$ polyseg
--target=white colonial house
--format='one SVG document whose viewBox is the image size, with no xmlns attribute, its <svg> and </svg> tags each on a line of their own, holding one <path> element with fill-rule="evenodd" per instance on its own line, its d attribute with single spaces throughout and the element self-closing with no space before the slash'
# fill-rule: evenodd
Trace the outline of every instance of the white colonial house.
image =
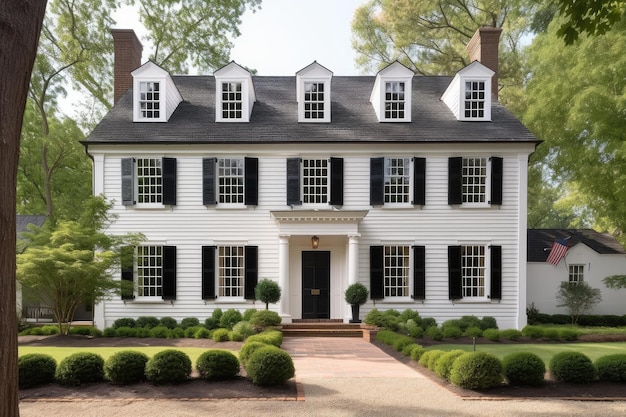
<svg viewBox="0 0 626 417">
<path fill-rule="evenodd" d="M 590 229 L 528 229 L 528 304 L 533 303 L 540 313 L 551 314 L 568 314 L 566 307 L 557 307 L 556 294 L 561 282 L 585 282 L 593 288 L 600 289 L 602 300 L 588 314 L 606 315 L 626 315 L 626 306 L 624 302 L 626 295 L 626 289 L 610 289 L 605 286 L 602 279 L 612 275 L 626 275 L 626 251 L 613 236 L 606 233 L 600 233 Z M 557 239 L 564 239 L 569 237 L 569 245 L 565 256 L 556 266 L 546 262 L 553 243 Z"/>
<path fill-rule="evenodd" d="M 84 142 L 93 162 L 94 194 L 103 194 L 114 203 L 115 223 L 107 230 L 111 233 L 142 232 L 147 240 L 135 249 L 135 264 L 123 266 L 118 279 L 135 282 L 135 292 L 112 297 L 95 307 L 95 325 L 107 328 L 118 318 L 145 316 L 197 317 L 202 321 L 216 309 L 264 307 L 254 300 L 254 286 L 263 277 L 278 281 L 284 295 L 274 308 L 287 323 L 296 319 L 350 319 L 350 309 L 342 294 L 351 283 L 361 282 L 370 289 L 370 300 L 361 309 L 362 316 L 372 309 L 413 309 L 440 322 L 465 315 L 494 316 L 501 328 L 522 328 L 526 323 L 526 226 L 527 162 L 538 141 L 497 99 L 497 87 L 492 87 L 497 66 L 498 29 L 479 29 L 473 41 L 471 64 L 452 77 L 417 75 L 396 61 L 374 76 L 337 76 L 316 61 L 291 76 L 255 76 L 233 61 L 210 76 L 174 76 L 150 61 L 140 66 L 141 46 L 131 30 L 115 30 L 116 70 L 116 104 Z"/>
</svg>

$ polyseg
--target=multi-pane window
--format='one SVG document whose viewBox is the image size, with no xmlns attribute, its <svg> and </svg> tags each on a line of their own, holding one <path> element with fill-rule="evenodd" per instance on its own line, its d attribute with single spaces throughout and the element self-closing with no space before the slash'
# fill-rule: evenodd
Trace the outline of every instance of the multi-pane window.
<svg viewBox="0 0 626 417">
<path fill-rule="evenodd" d="M 329 161 L 326 159 L 304 159 L 302 162 L 302 196 L 304 204 L 328 204 L 329 188 Z"/>
<path fill-rule="evenodd" d="M 385 158 L 385 165 L 384 194 L 385 203 L 410 203 L 410 158 Z"/>
<path fill-rule="evenodd" d="M 305 119 L 323 119 L 325 110 L 324 105 L 325 96 L 324 83 L 318 82 L 305 82 L 304 85 L 305 90 L 304 95 L 304 115 Z"/>
<path fill-rule="evenodd" d="M 461 246 L 461 265 L 462 287 L 462 297 L 485 297 L 485 271 L 486 267 L 485 246 L 480 245 Z"/>
<path fill-rule="evenodd" d="M 384 103 L 385 109 L 385 119 L 405 119 L 405 82 L 385 82 L 385 99 Z"/>
<path fill-rule="evenodd" d="M 143 297 L 161 297 L 162 293 L 163 283 L 162 246 L 137 246 L 137 278 L 138 296 Z"/>
<path fill-rule="evenodd" d="M 244 204 L 244 185 L 245 181 L 244 174 L 244 158 L 222 158 L 218 160 L 218 165 L 217 169 L 218 179 L 219 203 Z"/>
<path fill-rule="evenodd" d="M 242 98 L 242 82 L 224 82 L 222 85 L 222 119 L 242 119 L 242 109 L 243 105 Z"/>
<path fill-rule="evenodd" d="M 143 204 L 162 203 L 162 162 L 161 158 L 137 158 L 137 204 Z"/>
<path fill-rule="evenodd" d="M 244 293 L 245 265 L 244 260 L 244 246 L 220 246 L 218 249 L 218 297 L 243 297 Z"/>
<path fill-rule="evenodd" d="M 160 86 L 159 82 L 140 82 L 139 86 L 140 92 L 139 101 L 141 118 L 156 119 L 160 118 Z"/>
<path fill-rule="evenodd" d="M 469 118 L 483 118 L 485 115 L 485 81 L 465 81 L 464 117 Z"/>
<path fill-rule="evenodd" d="M 404 297 L 409 296 L 409 279 L 410 257 L 410 246 L 384 246 L 384 297 Z"/>
<path fill-rule="evenodd" d="M 584 279 L 584 265 L 569 265 L 569 282 L 576 282 L 574 283 L 582 282 Z"/>
<path fill-rule="evenodd" d="M 487 193 L 487 158 L 475 157 L 470 158 L 463 158 L 462 165 L 462 203 L 486 203 Z"/>
</svg>

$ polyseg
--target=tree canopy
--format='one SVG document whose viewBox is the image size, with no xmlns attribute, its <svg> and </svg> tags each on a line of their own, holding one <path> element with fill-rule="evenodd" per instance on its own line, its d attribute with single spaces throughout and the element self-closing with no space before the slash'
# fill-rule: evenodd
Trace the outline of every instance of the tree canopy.
<svg viewBox="0 0 626 417">
<path fill-rule="evenodd" d="M 572 44 L 583 34 L 594 36 L 603 34 L 610 30 L 615 24 L 621 20 L 626 9 L 626 1 L 622 0 L 578 0 L 574 1 L 570 0 L 555 0 L 556 5 L 559 6 L 560 14 L 567 19 L 559 26 L 557 34 L 564 39 L 566 44 Z"/>
</svg>

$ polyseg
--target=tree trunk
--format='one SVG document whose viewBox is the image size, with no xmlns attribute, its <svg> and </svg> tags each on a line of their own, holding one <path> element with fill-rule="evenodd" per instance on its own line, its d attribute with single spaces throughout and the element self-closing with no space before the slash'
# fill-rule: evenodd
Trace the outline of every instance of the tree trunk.
<svg viewBox="0 0 626 417">
<path fill-rule="evenodd" d="M 0 417 L 19 417 L 17 353 L 16 271 L 16 184 L 20 137 L 22 124 L 30 77 L 36 54 L 38 41 L 46 6 L 46 0 L 1 0 L 0 5 L 0 187 L 2 194 L 0 204 Z"/>
</svg>

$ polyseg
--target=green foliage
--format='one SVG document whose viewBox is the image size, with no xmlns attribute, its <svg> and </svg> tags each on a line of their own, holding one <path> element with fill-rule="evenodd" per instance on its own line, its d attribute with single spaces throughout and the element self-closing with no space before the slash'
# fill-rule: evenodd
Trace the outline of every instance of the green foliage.
<svg viewBox="0 0 626 417">
<path fill-rule="evenodd" d="M 57 326 L 49 325 L 45 325 L 47 326 L 33 327 L 29 328 L 25 330 L 20 334 L 24 335 L 52 335 L 59 334 L 59 329 Z"/>
<path fill-rule="evenodd" d="M 499 334 L 500 338 L 505 339 L 507 339 L 513 341 L 517 341 L 522 335 L 522 334 L 519 330 L 515 329 L 506 329 L 499 332 Z"/>
<path fill-rule="evenodd" d="M 116 329 L 112 327 L 109 327 L 104 329 L 103 334 L 104 337 L 115 337 L 116 335 Z"/>
<path fill-rule="evenodd" d="M 238 323 L 234 325 L 236 326 L 233 326 L 233 333 L 240 335 L 242 336 L 241 340 L 243 340 L 248 337 L 254 334 L 255 330 L 253 326 L 250 322 L 246 321 L 241 321 Z"/>
<path fill-rule="evenodd" d="M 190 327 L 200 326 L 200 324 L 199 320 L 195 317 L 186 317 L 181 320 L 179 327 L 186 329 Z"/>
<path fill-rule="evenodd" d="M 350 284 L 344 293 L 344 298 L 346 302 L 350 305 L 361 305 L 366 304 L 369 293 L 367 289 L 363 284 L 359 283 Z"/>
<path fill-rule="evenodd" d="M 107 380 L 116 385 L 126 385 L 140 382 L 145 380 L 145 366 L 149 359 L 147 355 L 141 352 L 129 350 L 125 350 L 114 353 L 104 362 L 104 373 Z"/>
<path fill-rule="evenodd" d="M 213 331 L 212 335 L 212 339 L 216 342 L 225 342 L 230 340 L 229 337 L 229 331 L 230 330 L 221 328 Z"/>
<path fill-rule="evenodd" d="M 79 335 L 96 337 L 100 337 L 104 334 L 103 333 L 102 331 L 93 326 L 74 326 L 76 327 L 71 327 L 69 330 L 69 334 L 72 335 Z M 57 333 L 58 332 L 58 328 L 56 328 Z"/>
<path fill-rule="evenodd" d="M 277 312 L 266 310 L 261 310 L 254 313 L 250 319 L 250 323 L 257 329 L 264 329 L 270 327 L 278 326 L 282 321 L 282 319 Z"/>
<path fill-rule="evenodd" d="M 614 289 L 619 289 L 626 288 L 626 275 L 613 275 L 607 277 L 603 279 L 603 283 L 605 284 L 607 288 Z"/>
<path fill-rule="evenodd" d="M 448 380 L 454 361 L 460 356 L 467 352 L 458 349 L 447 352 L 440 356 L 438 358 L 435 363 L 434 372 L 440 377 L 446 380 Z"/>
<path fill-rule="evenodd" d="M 574 44 L 581 34 L 586 34 L 592 36 L 597 36 L 605 34 L 614 25 L 622 19 L 626 5 L 626 1 L 622 0 L 605 1 L 585 0 L 579 0 L 574 2 L 566 0 L 556 0 L 556 4 L 559 8 L 562 15 L 566 17 L 566 21 L 562 23 L 557 32 L 558 35 L 563 38 L 566 44 L 570 45 Z"/>
<path fill-rule="evenodd" d="M 477 338 L 482 336 L 483 332 L 479 327 L 469 327 L 465 330 L 464 334 L 465 336 L 472 337 L 477 337 Z"/>
<path fill-rule="evenodd" d="M 529 338 L 534 339 L 539 339 L 543 337 L 544 337 L 544 328 L 536 326 L 528 325 L 522 329 L 522 335 Z"/>
<path fill-rule="evenodd" d="M 503 368 L 500 360 L 496 357 L 490 354 L 482 352 L 469 352 L 460 356 L 454 361 L 450 375 L 450 382 L 463 388 L 470 389 L 486 389 L 498 386 L 503 382 Z"/>
<path fill-rule="evenodd" d="M 240 342 L 245 340 L 245 338 L 242 334 L 235 332 L 231 330 L 228 334 L 228 337 L 230 341 Z"/>
<path fill-rule="evenodd" d="M 147 330 L 149 330 L 150 337 L 159 338 L 170 338 L 172 333 L 171 334 L 171 329 L 168 328 L 164 326 L 157 326 L 155 327 Z"/>
<path fill-rule="evenodd" d="M 212 335 L 211 331 L 203 327 L 197 326 L 199 327 L 191 327 L 188 329 L 198 329 L 193 333 L 193 338 L 198 339 L 207 339 L 212 338 Z"/>
<path fill-rule="evenodd" d="M 416 345 L 413 349 L 410 354 L 412 360 L 417 362 L 419 361 L 421 357 L 426 351 L 421 345 Z"/>
<path fill-rule="evenodd" d="M 279 286 L 276 282 L 269 279 L 263 279 L 258 282 L 255 288 L 255 295 L 256 299 L 261 301 L 266 304 L 266 310 L 268 310 L 269 303 L 275 303 L 279 301 L 281 296 L 281 290 Z"/>
<path fill-rule="evenodd" d="M 414 343 L 410 343 L 403 347 L 401 353 L 405 356 L 409 356 L 410 358 L 412 350 L 419 346 L 420 345 L 418 345 Z"/>
<path fill-rule="evenodd" d="M 412 319 L 408 319 L 406 322 L 405 327 L 406 331 L 410 337 L 415 338 L 422 338 L 424 334 L 424 329 L 420 326 Z"/>
<path fill-rule="evenodd" d="M 521 386 L 526 385 L 535 386 L 543 384 L 546 370 L 545 364 L 536 354 L 529 352 L 520 352 L 505 356 L 502 363 L 505 377 L 511 385 L 516 385 Z"/>
<path fill-rule="evenodd" d="M 561 382 L 584 383 L 589 383 L 595 380 L 597 372 L 591 360 L 584 353 L 567 351 L 558 353 L 552 357 L 549 363 L 549 368 L 552 375 L 556 380 Z"/>
<path fill-rule="evenodd" d="M 187 381 L 191 375 L 192 367 L 191 361 L 187 355 L 181 351 L 173 349 L 167 349 L 157 353 L 146 363 L 145 372 L 146 379 L 155 385 L 166 384 L 177 384 Z"/>
<path fill-rule="evenodd" d="M 400 315 L 399 318 L 400 322 L 408 323 L 410 319 L 411 320 L 417 325 L 421 325 L 422 321 L 422 319 L 418 311 L 409 309 L 405 309 Z"/>
<path fill-rule="evenodd" d="M 246 371 L 248 376 L 255 385 L 279 385 L 284 383 L 295 375 L 295 370 L 291 356 L 285 351 L 273 346 L 267 346 L 257 349 L 252 353 L 247 362 Z"/>
<path fill-rule="evenodd" d="M 243 321 L 250 321 L 254 313 L 257 312 L 257 309 L 253 308 L 249 308 L 244 311 L 242 318 Z"/>
<path fill-rule="evenodd" d="M 137 335 L 137 328 L 122 326 L 123 327 L 116 328 L 115 331 L 115 336 L 118 337 L 136 337 Z"/>
<path fill-rule="evenodd" d="M 281 331 L 277 330 L 266 330 L 262 332 L 248 337 L 247 342 L 253 341 L 257 341 L 278 347 L 282 346 L 283 339 L 283 335 Z"/>
<path fill-rule="evenodd" d="M 419 360 L 419 364 L 429 369 L 433 370 L 436 362 L 440 356 L 447 353 L 443 351 L 434 349 L 436 350 L 428 350 L 424 352 L 421 356 Z"/>
<path fill-rule="evenodd" d="M 489 329 L 498 329 L 498 327 L 497 322 L 495 318 L 490 316 L 484 316 L 481 320 L 481 322 L 479 326 L 483 331 Z"/>
<path fill-rule="evenodd" d="M 187 331 L 179 327 L 175 327 L 174 329 L 171 329 L 171 338 L 184 338 L 185 336 L 185 331 Z"/>
<path fill-rule="evenodd" d="M 572 341 L 577 340 L 579 336 L 579 332 L 577 330 L 573 329 L 569 329 L 565 328 L 566 329 L 559 329 L 558 332 L 558 336 L 560 340 L 567 341 Z"/>
<path fill-rule="evenodd" d="M 446 338 L 458 338 L 462 336 L 463 335 L 463 331 L 460 327 L 449 325 L 445 327 L 443 327 L 443 337 Z"/>
<path fill-rule="evenodd" d="M 437 327 L 437 323 L 435 319 L 431 317 L 427 317 L 422 319 L 422 327 L 426 330 L 431 327 Z"/>
<path fill-rule="evenodd" d="M 61 361 L 56 369 L 55 378 L 62 385 L 76 386 L 86 383 L 103 381 L 104 375 L 104 359 L 98 354 L 87 352 L 78 352 L 68 356 Z"/>
<path fill-rule="evenodd" d="M 483 331 L 483 337 L 491 341 L 492 341 L 496 342 L 500 340 L 500 331 L 496 329 L 487 329 Z"/>
<path fill-rule="evenodd" d="M 18 366 L 19 389 L 23 389 L 35 387 L 48 384 L 54 382 L 57 365 L 56 360 L 50 355 L 38 353 L 31 353 L 19 357 L 17 362 Z"/>
<path fill-rule="evenodd" d="M 262 347 L 268 346 L 272 346 L 274 345 L 269 345 L 260 341 L 246 341 L 239 351 L 239 359 L 244 369 L 246 368 L 248 359 L 252 354 L 253 352 Z"/>
<path fill-rule="evenodd" d="M 413 339 L 407 336 L 403 335 L 397 334 L 397 336 L 393 342 L 392 345 L 396 351 L 401 352 L 402 352 L 405 347 L 414 343 Z"/>
<path fill-rule="evenodd" d="M 195 338 L 196 333 L 200 332 L 203 328 L 204 327 L 197 325 L 199 326 L 191 326 L 184 329 L 184 337 L 187 338 Z M 177 327 L 181 329 L 183 328 L 181 327 Z"/>
<path fill-rule="evenodd" d="M 134 319 L 130 318 L 122 318 L 115 320 L 112 327 L 115 329 L 122 327 L 134 328 L 137 327 L 136 322 Z"/>
<path fill-rule="evenodd" d="M 160 325 L 159 319 L 155 317 L 149 316 L 141 316 L 136 319 L 136 327 L 144 328 L 148 328 L 150 329 Z"/>
<path fill-rule="evenodd" d="M 220 319 L 220 327 L 230 330 L 232 330 L 234 325 L 242 320 L 242 314 L 237 310 L 233 309 L 229 309 L 225 312 L 224 312 Z"/>
<path fill-rule="evenodd" d="M 393 345 L 393 343 L 399 335 L 399 334 L 393 331 L 384 329 L 379 331 L 378 331 L 375 336 L 376 340 L 389 345 Z"/>
<path fill-rule="evenodd" d="M 213 310 L 211 317 L 216 323 L 219 323 L 220 320 L 223 313 L 223 312 L 221 308 L 217 308 Z"/>
<path fill-rule="evenodd" d="M 598 378 L 602 381 L 607 381 L 619 383 L 626 383 L 626 353 L 617 353 L 619 354 L 614 354 L 603 356 L 597 359 L 594 364 L 598 373 Z"/>
<path fill-rule="evenodd" d="M 220 380 L 233 378 L 238 375 L 240 367 L 239 361 L 235 355 L 229 351 L 214 349 L 202 353 L 198 358 L 196 362 L 196 367 L 201 378 L 209 380 Z"/>
<path fill-rule="evenodd" d="M 558 329 L 550 328 L 548 328 L 544 330 L 544 337 L 549 340 L 554 341 L 559 340 L 559 333 Z"/>
<path fill-rule="evenodd" d="M 395 314 L 393 310 L 388 310 L 384 312 L 380 312 L 378 309 L 374 308 L 366 315 L 365 319 L 365 323 L 367 324 L 394 331 L 398 330 L 400 321 L 399 316 Z"/>
<path fill-rule="evenodd" d="M 432 339 L 432 340 L 439 341 L 443 339 L 444 335 L 443 331 L 440 328 L 436 327 L 430 327 L 426 329 L 426 333 L 428 337 Z"/>
<path fill-rule="evenodd" d="M 211 330 L 215 329 L 219 327 L 219 321 L 217 321 L 212 317 L 207 317 L 205 320 L 204 325 L 207 329 Z"/>
<path fill-rule="evenodd" d="M 576 324 L 579 316 L 590 310 L 598 303 L 602 300 L 600 289 L 591 288 L 586 282 L 568 282 L 561 282 L 556 295 L 557 307 L 566 307 L 568 310 L 572 320 L 572 324 Z"/>
<path fill-rule="evenodd" d="M 165 316 L 167 317 L 162 317 L 159 321 L 159 325 L 165 327 L 169 329 L 173 329 L 177 327 L 178 325 L 177 321 L 174 318 Z"/>
</svg>

